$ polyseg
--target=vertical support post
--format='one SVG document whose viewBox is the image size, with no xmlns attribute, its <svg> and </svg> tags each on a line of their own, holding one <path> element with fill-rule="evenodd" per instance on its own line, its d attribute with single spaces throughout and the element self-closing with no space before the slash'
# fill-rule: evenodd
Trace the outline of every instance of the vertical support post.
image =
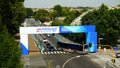
<svg viewBox="0 0 120 68">
<path fill-rule="evenodd" d="M 28 55 L 29 51 L 28 50 L 28 35 L 26 34 L 21 34 L 20 37 L 20 46 L 22 51 L 22 55 Z"/>
<path fill-rule="evenodd" d="M 89 43 L 92 43 L 92 45 L 93 46 L 89 47 L 89 52 L 97 52 L 97 32 L 90 32 L 86 33 L 86 44 L 89 45 Z"/>
<path fill-rule="evenodd" d="M 48 68 L 52 68 L 50 66 L 50 61 L 48 61 Z"/>
</svg>

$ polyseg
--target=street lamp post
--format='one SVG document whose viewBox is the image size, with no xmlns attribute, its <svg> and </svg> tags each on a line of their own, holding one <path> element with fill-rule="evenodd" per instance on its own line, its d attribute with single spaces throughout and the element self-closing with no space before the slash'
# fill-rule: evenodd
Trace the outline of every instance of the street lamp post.
<svg viewBox="0 0 120 68">
<path fill-rule="evenodd" d="M 52 62 L 52 60 L 49 60 L 48 63 L 48 68 L 51 68 Z"/>
<path fill-rule="evenodd" d="M 81 57 L 79 55 L 74 57 L 73 57 L 67 60 L 62 66 L 62 68 L 64 68 L 65 65 L 70 61 L 76 58 L 77 58 Z"/>
<path fill-rule="evenodd" d="M 97 39 L 99 40 L 99 44 L 101 44 L 101 42 L 100 41 L 104 39 L 102 38 Z"/>
<path fill-rule="evenodd" d="M 111 48 L 112 52 L 112 59 L 111 60 L 114 66 L 115 61 L 114 54 L 115 54 L 112 46 L 108 45 L 99 45 L 102 46 L 107 46 Z"/>
<path fill-rule="evenodd" d="M 50 66 L 50 61 L 48 61 L 48 68 L 52 68 Z"/>
<path fill-rule="evenodd" d="M 112 46 L 108 45 L 101 45 L 101 42 L 99 41 L 103 40 L 103 38 L 99 38 L 98 40 L 99 44 L 99 53 L 101 49 L 101 46 L 107 46 L 111 48 L 112 52 L 112 59 L 111 60 L 114 66 L 115 61 L 114 54 L 115 54 Z M 107 65 L 107 64 L 106 63 L 106 65 Z"/>
<path fill-rule="evenodd" d="M 98 50 L 100 54 L 101 50 L 101 45 L 100 47 L 101 43 L 100 41 L 104 39 L 102 38 L 98 38 L 99 48 Z"/>
</svg>

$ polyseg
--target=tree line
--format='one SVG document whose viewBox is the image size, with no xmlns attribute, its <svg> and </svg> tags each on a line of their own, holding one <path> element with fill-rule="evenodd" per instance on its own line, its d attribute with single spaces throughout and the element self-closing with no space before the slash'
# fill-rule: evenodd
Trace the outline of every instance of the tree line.
<svg viewBox="0 0 120 68">
<path fill-rule="evenodd" d="M 24 6 L 23 4 L 24 0 L 1 0 L 0 3 L 0 68 L 20 68 L 22 67 L 21 58 L 21 50 L 19 46 L 19 43 L 16 42 L 14 38 L 14 36 L 18 31 L 19 33 L 19 28 L 20 22 L 21 22 L 25 19 L 26 15 L 26 11 Z"/>
<path fill-rule="evenodd" d="M 30 17 L 31 16 L 35 16 L 33 17 L 37 20 L 39 20 L 43 23 L 46 21 L 52 21 L 52 26 L 66 25 L 70 25 L 71 22 L 77 17 L 84 12 L 88 10 L 86 8 L 82 8 L 82 10 L 71 10 L 71 7 L 63 7 L 60 5 L 56 5 L 52 8 L 53 9 L 49 11 L 44 9 L 38 9 L 37 11 L 33 12 L 34 11 L 30 8 L 26 8 L 27 12 L 27 16 Z M 55 19 L 58 17 L 62 17 L 65 19 L 61 20 Z"/>
</svg>

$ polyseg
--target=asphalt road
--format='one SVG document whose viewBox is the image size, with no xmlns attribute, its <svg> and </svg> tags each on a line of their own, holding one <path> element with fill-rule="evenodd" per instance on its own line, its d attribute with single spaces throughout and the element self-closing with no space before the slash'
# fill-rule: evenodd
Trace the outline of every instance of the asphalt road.
<svg viewBox="0 0 120 68">
<path fill-rule="evenodd" d="M 71 53 L 67 54 L 69 53 L 65 54 L 49 54 L 43 55 L 43 56 L 46 61 L 46 63 L 50 63 L 50 66 L 49 64 L 47 65 L 51 67 L 49 68 L 62 68 L 64 64 L 65 63 L 66 63 L 64 67 L 65 68 L 101 68 L 99 65 L 94 62 L 90 60 L 91 59 L 87 57 L 84 55 L 77 54 L 73 53 L 75 54 Z M 46 35 L 44 35 L 46 38 L 47 39 L 55 46 L 56 46 L 56 42 L 57 42 L 55 38 L 51 36 L 49 37 Z M 74 59 L 71 58 L 76 57 L 77 56 L 81 56 Z M 68 62 L 67 62 L 69 59 L 70 61 Z M 70 59 L 71 59 L 72 59 L 71 61 Z"/>
<path fill-rule="evenodd" d="M 66 64 L 64 66 L 64 68 L 101 68 L 101 67 L 92 61 L 87 57 L 83 55 L 75 54 L 70 54 L 72 53 L 68 54 L 55 54 L 43 55 L 43 56 L 46 61 L 47 64 L 49 60 L 50 64 L 51 62 L 50 67 L 51 68 L 55 68 L 57 67 L 60 68 L 58 67 L 62 68 L 62 67 L 65 62 Z M 79 55 L 80 57 L 75 58 L 71 60 L 70 59 Z M 69 59 L 70 61 L 66 63 Z"/>
<path fill-rule="evenodd" d="M 99 65 L 92 61 L 87 57 L 84 55 L 77 54 L 73 53 L 67 53 L 63 54 L 59 53 L 60 54 L 53 54 L 55 53 L 51 54 L 52 53 L 48 54 L 41 54 L 43 57 L 45 61 L 49 68 L 62 68 L 63 64 L 65 63 L 67 64 L 64 65 L 64 68 L 101 68 Z M 52 44 L 56 46 L 56 39 L 53 37 L 52 36 L 48 37 L 46 36 L 48 35 L 43 35 L 47 38 L 45 39 L 48 39 L 51 43 Z M 74 57 L 78 56 L 81 56 L 71 60 L 70 59 Z M 66 63 L 69 59 L 70 61 Z"/>
</svg>

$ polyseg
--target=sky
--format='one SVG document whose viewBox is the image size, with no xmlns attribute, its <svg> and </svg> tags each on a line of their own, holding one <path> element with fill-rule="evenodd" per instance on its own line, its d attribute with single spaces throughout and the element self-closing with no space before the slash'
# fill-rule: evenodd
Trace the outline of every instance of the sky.
<svg viewBox="0 0 120 68">
<path fill-rule="evenodd" d="M 69 7 L 76 7 L 80 6 L 85 7 L 98 7 L 103 3 L 108 6 L 118 6 L 116 5 L 120 4 L 120 0 L 25 0 L 24 2 L 24 6 L 27 8 L 52 8 L 56 5 L 58 4 L 64 7 L 66 6 Z"/>
</svg>

